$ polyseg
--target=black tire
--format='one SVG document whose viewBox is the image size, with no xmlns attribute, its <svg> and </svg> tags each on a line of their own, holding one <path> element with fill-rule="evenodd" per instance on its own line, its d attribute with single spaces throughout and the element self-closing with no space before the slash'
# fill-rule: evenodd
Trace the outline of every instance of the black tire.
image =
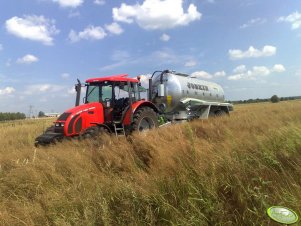
<svg viewBox="0 0 301 226">
<path fill-rule="evenodd" d="M 84 139 L 89 139 L 98 137 L 100 134 L 104 133 L 109 134 L 109 130 L 108 129 L 104 127 L 93 126 L 88 128 L 79 136 Z"/>
<path fill-rule="evenodd" d="M 79 136 L 83 139 L 88 139 L 96 137 L 99 133 L 98 127 L 94 126 L 88 128 Z"/>
<path fill-rule="evenodd" d="M 147 130 L 158 127 L 158 119 L 156 114 L 152 108 L 146 107 L 142 107 L 136 111 L 133 117 L 132 130 L 141 132 L 142 131 Z"/>
<path fill-rule="evenodd" d="M 215 116 L 217 117 L 221 117 L 226 115 L 226 112 L 222 110 L 219 110 L 215 112 Z"/>
<path fill-rule="evenodd" d="M 210 110 L 208 117 L 211 118 L 216 117 L 216 116 L 215 112 L 211 111 Z"/>
</svg>

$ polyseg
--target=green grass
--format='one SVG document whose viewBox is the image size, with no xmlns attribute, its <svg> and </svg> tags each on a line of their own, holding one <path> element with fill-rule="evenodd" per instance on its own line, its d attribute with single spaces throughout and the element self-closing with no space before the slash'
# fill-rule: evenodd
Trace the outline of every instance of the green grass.
<svg viewBox="0 0 301 226">
<path fill-rule="evenodd" d="M 151 131 L 146 134 L 135 134 L 129 138 L 101 137 L 97 140 L 84 142 L 66 141 L 54 146 L 36 149 L 33 145 L 35 138 L 51 123 L 46 120 L 28 120 L 12 123 L 0 123 L 0 225 L 230 225 L 280 225 L 271 221 L 266 214 L 266 209 L 273 205 L 283 205 L 293 209 L 301 215 L 301 101 L 290 101 L 276 104 L 265 103 L 237 106 L 231 117 L 227 117 L 180 124 Z"/>
</svg>

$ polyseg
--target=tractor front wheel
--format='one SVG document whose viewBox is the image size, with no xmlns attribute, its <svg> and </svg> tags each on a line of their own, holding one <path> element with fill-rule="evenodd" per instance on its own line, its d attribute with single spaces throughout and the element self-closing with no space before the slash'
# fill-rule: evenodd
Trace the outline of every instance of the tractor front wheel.
<svg viewBox="0 0 301 226">
<path fill-rule="evenodd" d="M 104 127 L 92 126 L 88 128 L 80 135 L 80 138 L 84 139 L 88 139 L 95 138 L 103 134 L 109 134 L 109 133 L 108 129 Z"/>
<path fill-rule="evenodd" d="M 136 111 L 133 117 L 132 130 L 135 131 L 139 131 L 139 132 L 147 130 L 158 127 L 158 119 L 156 114 L 152 108 L 146 107 L 142 107 Z"/>
</svg>

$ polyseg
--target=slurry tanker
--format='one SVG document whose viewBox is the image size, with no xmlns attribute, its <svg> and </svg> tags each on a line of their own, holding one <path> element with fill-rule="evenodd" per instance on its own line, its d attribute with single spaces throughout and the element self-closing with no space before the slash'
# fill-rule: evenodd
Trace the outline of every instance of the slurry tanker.
<svg viewBox="0 0 301 226">
<path fill-rule="evenodd" d="M 220 116 L 228 114 L 233 110 L 233 105 L 229 103 L 224 103 L 224 92 L 221 86 L 215 83 L 201 80 L 188 75 L 168 70 L 162 71 L 155 71 L 149 79 L 148 90 L 142 87 L 140 81 L 140 77 L 135 78 L 131 78 L 126 74 L 87 79 L 84 85 L 79 82 L 75 85 L 76 93 L 76 100 L 75 107 L 69 109 L 62 113 L 54 123 L 54 125 L 49 128 L 41 135 L 36 138 L 35 145 L 43 145 L 53 143 L 64 138 L 79 137 L 85 138 L 98 136 L 102 132 L 127 135 L 134 131 L 141 131 L 151 129 L 168 123 L 188 121 L 195 119 L 206 119 L 211 116 Z M 86 87 L 86 93 L 83 99 L 83 104 L 80 104 L 81 87 Z M 141 96 L 146 93 L 147 98 Z"/>
</svg>

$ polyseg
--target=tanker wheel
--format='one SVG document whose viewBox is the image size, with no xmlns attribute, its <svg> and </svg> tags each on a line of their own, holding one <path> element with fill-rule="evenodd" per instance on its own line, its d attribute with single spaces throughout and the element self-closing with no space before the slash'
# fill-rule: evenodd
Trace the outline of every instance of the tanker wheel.
<svg viewBox="0 0 301 226">
<path fill-rule="evenodd" d="M 221 117 L 227 114 L 226 113 L 226 112 L 222 110 L 219 110 L 215 112 L 215 116 L 217 117 Z"/>
<path fill-rule="evenodd" d="M 153 109 L 152 109 L 148 107 L 142 107 L 136 111 L 133 117 L 133 121 L 132 126 L 133 131 L 139 131 L 139 132 L 147 130 L 158 127 L 158 120 L 156 114 Z"/>
</svg>

